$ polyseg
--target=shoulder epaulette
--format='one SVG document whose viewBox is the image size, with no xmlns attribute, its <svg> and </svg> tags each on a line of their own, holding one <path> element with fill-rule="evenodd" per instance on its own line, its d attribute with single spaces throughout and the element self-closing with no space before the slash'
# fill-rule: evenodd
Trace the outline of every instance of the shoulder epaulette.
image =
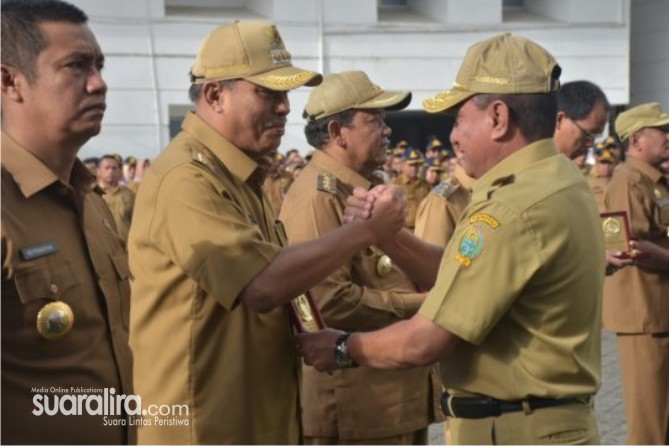
<svg viewBox="0 0 669 446">
<path fill-rule="evenodd" d="M 437 185 L 432 191 L 432 193 L 446 200 L 448 200 L 452 194 L 461 186 L 458 184 L 453 184 L 448 181 L 443 181 Z"/>
<path fill-rule="evenodd" d="M 209 156 L 206 152 L 196 149 L 192 149 L 191 154 L 193 163 L 200 166 L 213 173 L 213 166 L 211 160 Z"/>
<path fill-rule="evenodd" d="M 487 192 L 487 197 L 489 200 L 496 190 L 505 186 L 513 184 L 515 181 L 515 176 L 514 174 L 503 177 L 501 177 L 493 181 L 490 187 Z"/>
<path fill-rule="evenodd" d="M 317 190 L 322 191 L 335 195 L 337 194 L 337 178 L 333 175 L 329 173 L 325 172 L 319 172 L 317 179 Z"/>
</svg>

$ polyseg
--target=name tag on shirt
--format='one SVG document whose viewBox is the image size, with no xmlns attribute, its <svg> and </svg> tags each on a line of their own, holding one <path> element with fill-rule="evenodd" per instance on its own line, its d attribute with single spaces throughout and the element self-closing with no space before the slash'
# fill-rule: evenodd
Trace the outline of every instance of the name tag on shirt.
<svg viewBox="0 0 669 446">
<path fill-rule="evenodd" d="M 23 260 L 31 260 L 56 253 L 60 250 L 56 242 L 52 241 L 47 241 L 42 243 L 19 249 L 20 253 Z"/>
</svg>

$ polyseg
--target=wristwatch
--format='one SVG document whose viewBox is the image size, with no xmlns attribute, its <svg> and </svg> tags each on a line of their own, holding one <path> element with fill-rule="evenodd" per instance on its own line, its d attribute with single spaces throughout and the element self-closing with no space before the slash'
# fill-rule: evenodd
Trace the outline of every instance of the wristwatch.
<svg viewBox="0 0 669 446">
<path fill-rule="evenodd" d="M 334 348 L 334 358 L 336 363 L 338 367 L 343 368 L 348 368 L 357 367 L 358 365 L 350 356 L 348 352 L 347 343 L 347 339 L 353 333 L 345 333 L 337 338 Z"/>
</svg>

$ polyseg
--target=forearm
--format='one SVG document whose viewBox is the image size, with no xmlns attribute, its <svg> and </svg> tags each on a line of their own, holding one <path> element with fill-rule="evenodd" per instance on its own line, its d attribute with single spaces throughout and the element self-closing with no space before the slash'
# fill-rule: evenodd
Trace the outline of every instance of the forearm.
<svg viewBox="0 0 669 446">
<path fill-rule="evenodd" d="M 349 354 L 358 365 L 381 369 L 397 369 L 430 365 L 449 353 L 455 345 L 458 339 L 456 336 L 429 321 L 420 315 L 416 315 L 411 319 L 394 324 L 378 331 L 365 333 L 355 333 L 350 336 L 347 343 Z"/>
<path fill-rule="evenodd" d="M 373 236 L 368 226 L 364 223 L 355 223 L 342 226 L 317 239 L 283 248 L 273 260 L 243 291 L 240 296 L 242 302 L 257 311 L 265 312 L 289 301 L 319 283 L 358 252 L 371 244 Z"/>
<path fill-rule="evenodd" d="M 389 243 L 379 246 L 409 277 L 413 281 L 423 289 L 428 290 L 432 288 L 436 279 L 443 252 L 443 248 L 426 242 L 416 237 L 407 230 L 403 230 Z"/>
</svg>

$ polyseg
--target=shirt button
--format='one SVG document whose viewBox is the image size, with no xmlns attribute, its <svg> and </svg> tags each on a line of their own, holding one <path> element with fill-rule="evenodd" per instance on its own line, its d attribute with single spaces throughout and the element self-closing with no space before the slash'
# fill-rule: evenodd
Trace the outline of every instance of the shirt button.
<svg viewBox="0 0 669 446">
<path fill-rule="evenodd" d="M 51 284 L 50 287 L 50 291 L 54 294 L 56 294 L 58 291 L 58 286 L 55 284 Z"/>
<path fill-rule="evenodd" d="M 67 196 L 69 194 L 69 190 L 65 187 L 61 187 L 59 190 L 59 194 L 63 196 Z"/>
</svg>

